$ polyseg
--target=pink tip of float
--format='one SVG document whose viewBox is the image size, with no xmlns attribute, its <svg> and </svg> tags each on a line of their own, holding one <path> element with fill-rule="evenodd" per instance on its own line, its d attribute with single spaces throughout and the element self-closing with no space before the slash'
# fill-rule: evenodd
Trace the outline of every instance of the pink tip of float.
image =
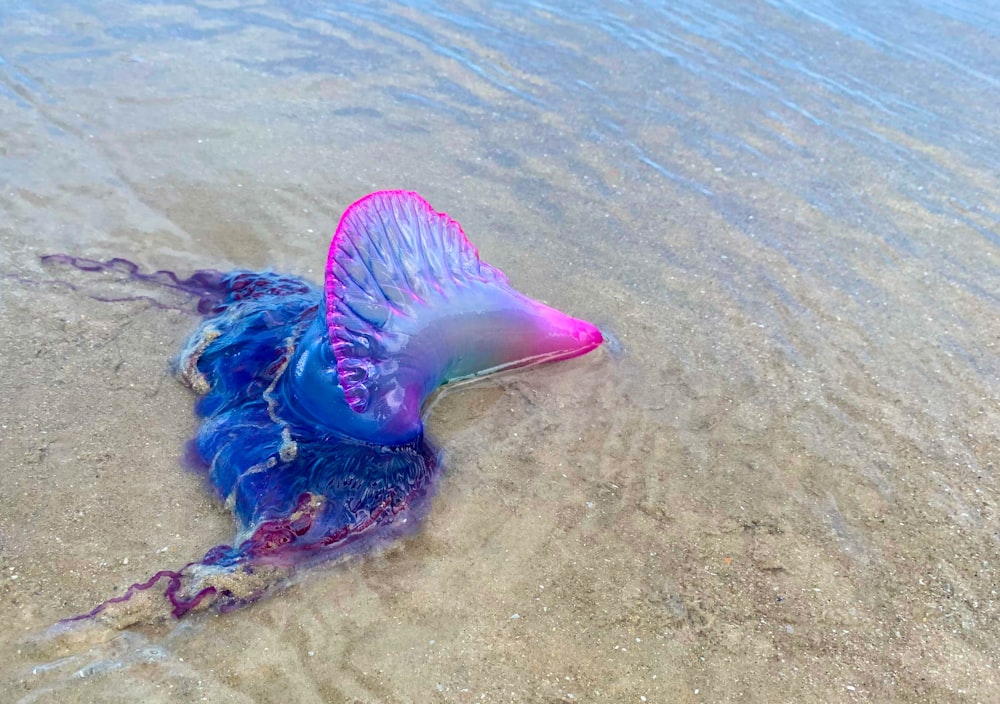
<svg viewBox="0 0 1000 704">
<path fill-rule="evenodd" d="M 555 309 L 547 307 L 544 317 L 554 330 L 577 341 L 579 346 L 570 357 L 584 354 L 594 349 L 605 341 L 602 332 L 594 325 L 586 321 L 568 316 Z"/>
<path fill-rule="evenodd" d="M 579 352 L 575 356 L 586 354 L 601 345 L 604 341 L 603 333 L 595 326 L 584 321 L 577 321 L 583 323 L 573 333 L 581 345 Z"/>
</svg>

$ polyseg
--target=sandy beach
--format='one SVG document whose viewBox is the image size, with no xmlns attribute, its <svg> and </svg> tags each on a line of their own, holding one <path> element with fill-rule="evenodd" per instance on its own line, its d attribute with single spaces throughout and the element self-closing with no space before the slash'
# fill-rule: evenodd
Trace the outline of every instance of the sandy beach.
<svg viewBox="0 0 1000 704">
<path fill-rule="evenodd" d="M 560 5 L 489 10 L 474 3 L 399 7 L 224 2 L 126 3 L 119 16 L 86 1 L 70 8 L 0 10 L 0 400 L 0 700 L 14 702 L 995 702 L 1000 688 L 1000 525 L 998 519 L 1000 232 L 997 17 L 915 3 L 876 10 L 847 3 L 837 14 L 821 3 L 686 3 L 675 8 L 600 6 L 582 14 Z M 460 221 L 483 255 L 527 294 L 603 327 L 612 342 L 584 358 L 507 374 L 443 394 L 427 411 L 426 427 L 446 466 L 427 516 L 411 536 L 301 572 L 281 589 L 243 610 L 46 639 L 45 630 L 165 568 L 174 569 L 233 539 L 234 521 L 204 479 L 181 462 L 196 425 L 193 394 L 177 380 L 171 365 L 199 319 L 182 293 L 39 262 L 47 252 L 133 260 L 146 270 L 276 269 L 319 281 L 330 236 L 344 206 L 378 188 L 412 188 Z"/>
</svg>

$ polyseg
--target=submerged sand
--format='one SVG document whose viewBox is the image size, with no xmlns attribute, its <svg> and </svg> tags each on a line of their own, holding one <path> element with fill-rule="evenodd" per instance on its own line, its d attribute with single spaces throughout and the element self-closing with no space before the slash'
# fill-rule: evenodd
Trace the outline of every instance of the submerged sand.
<svg viewBox="0 0 1000 704">
<path fill-rule="evenodd" d="M 473 6 L 438 15 L 416 9 L 338 17 L 356 29 L 279 8 L 255 15 L 234 2 L 132 8 L 117 20 L 84 3 L 59 14 L 28 13 L 0 33 L 10 47 L 0 114 L 0 265 L 0 625 L 0 700 L 16 702 L 550 702 L 997 701 L 1000 640 L 998 487 L 1000 388 L 998 341 L 996 126 L 973 58 L 894 53 L 830 22 L 731 6 L 744 23 L 742 55 L 718 35 L 658 15 L 577 18 L 552 8 L 490 18 Z M 195 425 L 192 396 L 170 367 L 196 320 L 181 295 L 41 264 L 37 255 L 58 250 L 97 258 L 124 255 L 150 269 L 269 267 L 318 279 L 329 236 L 343 207 L 370 189 L 412 187 L 462 222 L 472 241 L 525 292 L 607 329 L 614 342 L 584 358 L 469 386 L 440 398 L 426 420 L 448 466 L 426 518 L 415 533 L 369 554 L 306 570 L 283 590 L 235 613 L 39 639 L 56 620 L 84 612 L 163 568 L 176 568 L 233 537 L 232 517 L 181 459 Z M 987 33 L 953 19 L 939 52 L 975 44 L 992 57 Z M 617 39 L 623 26 L 679 53 L 700 37 L 702 50 L 675 58 Z M 722 9 L 694 4 L 689 11 L 713 28 L 729 28 Z M 915 12 L 901 19 L 916 47 L 932 24 Z M 84 57 L 64 53 L 73 40 L 104 50 Z M 760 93 L 726 91 L 749 75 Z M 671 85 L 651 88 L 649 65 Z M 881 27 L 856 7 L 858 27 Z M 562 44 L 541 43 L 555 25 Z"/>
</svg>

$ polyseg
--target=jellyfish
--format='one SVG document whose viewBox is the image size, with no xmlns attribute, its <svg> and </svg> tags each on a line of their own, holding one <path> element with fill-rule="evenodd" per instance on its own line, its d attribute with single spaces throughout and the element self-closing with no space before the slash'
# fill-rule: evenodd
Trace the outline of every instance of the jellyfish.
<svg viewBox="0 0 1000 704">
<path fill-rule="evenodd" d="M 143 275 L 125 259 L 104 263 L 75 259 L 69 262 L 81 268 L 124 268 L 129 275 L 196 294 L 203 318 L 176 362 L 179 378 L 200 396 L 195 409 L 201 421 L 189 453 L 236 518 L 237 532 L 233 544 L 217 546 L 179 570 L 164 570 L 66 623 L 107 617 L 119 628 L 148 617 L 149 596 L 154 595 L 174 619 L 211 607 L 224 612 L 252 602 L 303 564 L 328 559 L 400 534 L 418 522 L 438 475 L 439 455 L 425 437 L 421 410 L 439 387 L 517 367 L 572 358 L 598 348 L 604 337 L 594 325 L 564 314 L 518 292 L 500 270 L 483 261 L 459 224 L 415 193 L 399 190 L 374 192 L 353 203 L 342 215 L 330 246 L 322 288 L 294 276 L 267 272 L 203 270 L 184 280 L 166 271 Z"/>
</svg>

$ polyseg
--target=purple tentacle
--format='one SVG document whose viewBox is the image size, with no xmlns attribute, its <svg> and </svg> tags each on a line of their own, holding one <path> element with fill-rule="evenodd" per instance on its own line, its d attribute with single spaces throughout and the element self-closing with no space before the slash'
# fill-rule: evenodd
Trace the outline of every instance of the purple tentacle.
<svg viewBox="0 0 1000 704">
<path fill-rule="evenodd" d="M 103 261 L 59 253 L 44 255 L 40 258 L 43 264 L 53 264 L 73 267 L 81 271 L 90 272 L 121 274 L 133 280 L 172 289 L 198 298 L 197 313 L 203 315 L 211 313 L 226 297 L 229 291 L 229 275 L 213 269 L 197 270 L 191 276 L 184 278 L 169 270 L 159 270 L 152 272 L 143 272 L 137 263 L 118 257 Z M 92 295 L 94 299 L 102 302 L 147 301 L 160 309 L 183 310 L 179 307 L 164 304 L 149 296 L 142 295 L 119 297 Z M 74 290 L 78 290 L 77 286 L 69 284 Z"/>
</svg>

